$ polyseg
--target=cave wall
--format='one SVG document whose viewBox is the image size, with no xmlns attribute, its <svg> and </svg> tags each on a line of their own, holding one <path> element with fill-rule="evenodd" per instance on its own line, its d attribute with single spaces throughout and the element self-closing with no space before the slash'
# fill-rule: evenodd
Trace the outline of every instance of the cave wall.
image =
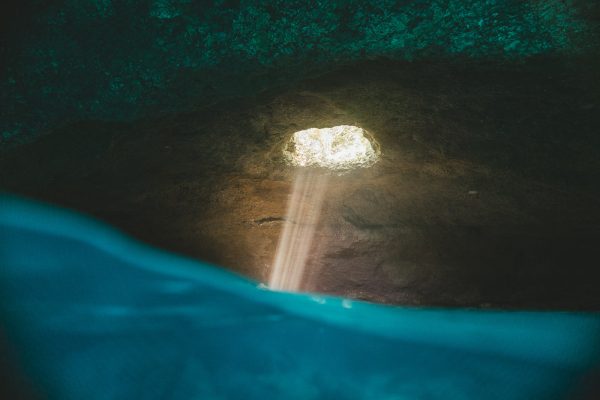
<svg viewBox="0 0 600 400">
<path fill-rule="evenodd" d="M 28 0 L 4 5 L 2 36 L 2 65 L 0 79 L 0 147 L 25 142 L 59 125 L 80 120 L 127 120 L 174 111 L 186 110 L 273 87 L 359 59 L 382 57 L 409 60 L 426 58 L 515 60 L 539 55 L 570 56 L 592 52 L 598 27 L 598 6 L 590 2 L 571 0 L 519 1 L 513 0 L 357 1 L 316 1 L 261 0 L 231 1 L 154 0 L 150 1 L 73 0 L 53 1 Z"/>
</svg>

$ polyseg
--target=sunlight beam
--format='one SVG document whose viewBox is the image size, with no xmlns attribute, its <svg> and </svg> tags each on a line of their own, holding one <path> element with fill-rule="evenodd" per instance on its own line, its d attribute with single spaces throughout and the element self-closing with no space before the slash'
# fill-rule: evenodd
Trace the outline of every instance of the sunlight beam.
<svg viewBox="0 0 600 400">
<path fill-rule="evenodd" d="M 311 247 L 315 231 L 318 224 L 328 179 L 326 175 L 313 171 L 299 171 L 296 177 L 289 202 L 283 231 L 280 237 L 269 283 L 270 289 L 286 291 L 298 291 L 301 287 L 305 268 Z"/>
</svg>

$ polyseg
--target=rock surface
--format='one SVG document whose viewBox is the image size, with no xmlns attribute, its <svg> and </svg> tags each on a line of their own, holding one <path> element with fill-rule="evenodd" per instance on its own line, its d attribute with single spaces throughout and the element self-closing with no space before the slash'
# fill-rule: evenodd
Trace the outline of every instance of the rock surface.
<svg viewBox="0 0 600 400">
<path fill-rule="evenodd" d="M 286 220 L 286 207 L 296 170 L 285 164 L 280 151 L 292 133 L 300 129 L 347 124 L 360 126 L 371 132 L 381 146 L 381 160 L 372 167 L 330 176 L 303 289 L 395 304 L 519 308 L 600 309 L 598 261 L 600 257 L 600 137 L 600 83 L 598 62 L 547 60 L 537 63 L 471 64 L 411 63 L 386 61 L 364 62 L 282 89 L 188 113 L 124 123 L 89 121 L 68 125 L 33 143 L 5 152 L 0 163 L 0 188 L 84 211 L 99 217 L 147 242 L 221 265 L 263 282 L 267 281 L 279 237 Z"/>
</svg>

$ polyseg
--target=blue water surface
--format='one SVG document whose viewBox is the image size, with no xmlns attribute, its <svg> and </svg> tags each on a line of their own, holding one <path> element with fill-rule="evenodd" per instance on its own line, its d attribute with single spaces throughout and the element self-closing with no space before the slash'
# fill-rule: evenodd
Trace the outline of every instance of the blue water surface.
<svg viewBox="0 0 600 400">
<path fill-rule="evenodd" d="M 546 399 L 563 398 L 577 392 L 580 379 L 596 367 L 600 352 L 600 314 L 594 313 L 488 311 L 457 309 L 422 309 L 382 306 L 332 297 L 274 292 L 219 268 L 153 249 L 134 241 L 109 228 L 83 216 L 5 195 L 0 198 L 0 280 L 2 317 L 32 379 L 50 399 L 375 399 Z"/>
</svg>

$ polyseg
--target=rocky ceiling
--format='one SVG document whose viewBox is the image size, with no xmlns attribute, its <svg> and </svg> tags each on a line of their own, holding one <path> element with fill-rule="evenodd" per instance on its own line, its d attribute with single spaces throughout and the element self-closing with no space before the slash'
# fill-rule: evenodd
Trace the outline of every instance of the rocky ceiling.
<svg viewBox="0 0 600 400">
<path fill-rule="evenodd" d="M 0 77 L 0 147 L 25 142 L 58 126 L 81 120 L 129 120 L 159 113 L 188 110 L 286 84 L 354 61 L 382 57 L 404 60 L 432 58 L 515 60 L 538 55 L 571 55 L 589 52 L 596 41 L 598 6 L 592 2 L 573 0 L 514 1 L 504 0 L 456 0 L 300 1 L 278 0 L 267 1 L 117 0 L 56 1 L 27 0 L 2 2 L 2 73 Z"/>
</svg>

